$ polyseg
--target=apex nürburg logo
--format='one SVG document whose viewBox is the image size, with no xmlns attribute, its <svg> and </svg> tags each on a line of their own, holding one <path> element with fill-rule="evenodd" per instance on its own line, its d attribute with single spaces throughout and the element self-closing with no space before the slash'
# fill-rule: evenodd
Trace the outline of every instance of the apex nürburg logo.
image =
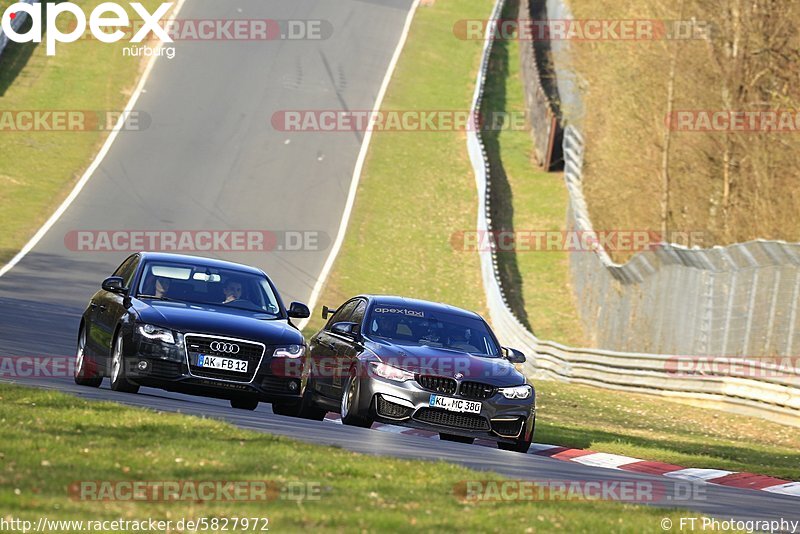
<svg viewBox="0 0 800 534">
<path fill-rule="evenodd" d="M 71 2 L 47 4 L 45 30 L 48 57 L 56 54 L 56 43 L 69 43 L 77 41 L 87 29 L 87 16 L 79 6 Z M 11 41 L 19 43 L 33 42 L 41 43 L 43 38 L 42 3 L 29 4 L 20 2 L 8 7 L 2 16 L 2 29 Z M 104 2 L 93 9 L 88 19 L 88 25 L 93 36 L 98 40 L 105 43 L 115 43 L 122 39 L 126 34 L 118 28 L 128 26 L 131 22 L 127 11 L 120 4 L 113 2 Z M 152 14 L 140 3 L 131 1 L 130 6 L 143 20 L 142 26 L 131 40 L 132 44 L 142 42 L 151 31 L 161 40 L 168 43 L 173 42 L 164 27 L 159 24 L 160 19 L 170 11 L 173 2 L 164 3 Z M 26 32 L 20 33 L 13 28 L 12 22 L 22 11 L 31 17 L 31 26 Z M 58 29 L 58 18 L 66 14 L 72 15 L 78 22 L 65 33 Z"/>
</svg>

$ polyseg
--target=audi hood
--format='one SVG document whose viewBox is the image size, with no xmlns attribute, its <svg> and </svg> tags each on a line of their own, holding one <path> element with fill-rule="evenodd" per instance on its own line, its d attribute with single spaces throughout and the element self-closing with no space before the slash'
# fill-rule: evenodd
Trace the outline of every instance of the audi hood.
<svg viewBox="0 0 800 534">
<path fill-rule="evenodd" d="M 164 302 L 156 301 L 151 304 L 141 301 L 134 300 L 134 305 L 140 322 L 171 329 L 183 333 L 203 333 L 247 340 L 259 341 L 268 345 L 304 344 L 304 339 L 301 333 L 284 319 L 276 319 L 269 314 L 237 309 L 225 306 L 202 305 L 177 302 Z"/>
</svg>

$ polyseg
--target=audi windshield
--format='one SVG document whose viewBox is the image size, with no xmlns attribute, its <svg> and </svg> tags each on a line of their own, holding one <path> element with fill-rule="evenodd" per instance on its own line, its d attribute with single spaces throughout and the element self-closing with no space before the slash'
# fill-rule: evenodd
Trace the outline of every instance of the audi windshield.
<svg viewBox="0 0 800 534">
<path fill-rule="evenodd" d="M 181 263 L 150 262 L 144 267 L 136 298 L 143 299 L 182 302 L 194 304 L 213 305 L 271 314 L 277 316 L 281 313 L 276 294 L 266 277 L 248 272 Z"/>
<path fill-rule="evenodd" d="M 379 305 L 372 309 L 367 323 L 368 335 L 377 340 L 384 339 L 396 344 L 405 345 L 427 346 L 455 350 L 485 357 L 499 357 L 500 351 L 486 324 L 482 320 L 464 315 L 443 313 L 438 311 L 433 313 L 417 309 Z"/>
</svg>

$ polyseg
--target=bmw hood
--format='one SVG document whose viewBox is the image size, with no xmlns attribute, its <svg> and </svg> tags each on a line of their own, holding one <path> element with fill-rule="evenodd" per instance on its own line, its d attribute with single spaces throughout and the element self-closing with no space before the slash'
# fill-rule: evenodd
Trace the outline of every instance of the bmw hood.
<svg viewBox="0 0 800 534">
<path fill-rule="evenodd" d="M 500 357 L 482 357 L 459 351 L 425 346 L 398 345 L 385 342 L 369 342 L 369 348 L 375 352 L 383 363 L 411 372 L 485 383 L 500 387 L 520 385 L 526 383 L 525 375 L 516 370 L 513 364 Z"/>
<path fill-rule="evenodd" d="M 171 329 L 183 333 L 202 333 L 256 341 L 269 345 L 304 344 L 304 338 L 300 332 L 281 319 L 273 319 L 271 315 L 219 306 L 200 305 L 176 302 L 167 302 L 157 301 L 150 303 L 134 300 L 134 306 L 141 322 Z"/>
</svg>

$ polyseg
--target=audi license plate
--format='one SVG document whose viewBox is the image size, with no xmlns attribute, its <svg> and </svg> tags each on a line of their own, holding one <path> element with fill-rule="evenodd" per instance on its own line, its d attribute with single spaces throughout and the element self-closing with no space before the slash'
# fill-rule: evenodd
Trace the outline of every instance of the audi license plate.
<svg viewBox="0 0 800 534">
<path fill-rule="evenodd" d="M 480 414 L 482 406 L 480 402 L 458 399 L 436 395 L 431 395 L 429 403 L 430 407 L 440 408 L 448 411 L 466 413 Z"/>
<path fill-rule="evenodd" d="M 198 367 L 219 369 L 244 373 L 248 372 L 248 361 L 242 360 L 199 354 L 197 360 L 197 365 Z"/>
</svg>

